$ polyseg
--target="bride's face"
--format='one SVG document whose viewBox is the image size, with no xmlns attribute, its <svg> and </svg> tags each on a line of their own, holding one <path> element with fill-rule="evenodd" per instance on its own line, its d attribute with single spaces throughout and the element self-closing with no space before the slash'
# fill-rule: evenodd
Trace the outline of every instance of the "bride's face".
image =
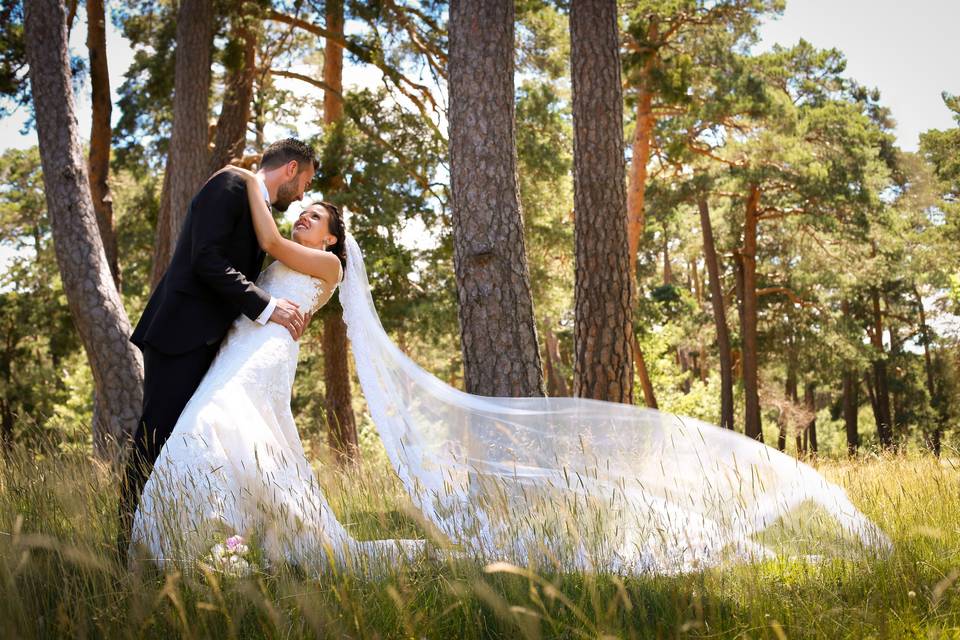
<svg viewBox="0 0 960 640">
<path fill-rule="evenodd" d="M 330 233 L 329 226 L 329 213 L 321 204 L 313 204 L 303 210 L 294 225 L 292 232 L 292 240 L 302 245 L 318 249 L 323 248 L 325 242 L 328 247 L 336 242 L 336 236 Z"/>
</svg>

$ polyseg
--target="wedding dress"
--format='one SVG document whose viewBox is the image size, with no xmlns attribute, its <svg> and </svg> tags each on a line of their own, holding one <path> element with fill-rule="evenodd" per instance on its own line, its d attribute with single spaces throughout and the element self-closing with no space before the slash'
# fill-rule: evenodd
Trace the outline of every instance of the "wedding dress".
<svg viewBox="0 0 960 640">
<path fill-rule="evenodd" d="M 674 573 L 733 562 L 769 559 L 779 555 L 814 557 L 888 552 L 892 545 L 885 534 L 852 505 L 842 488 L 826 480 L 810 466 L 745 436 L 701 421 L 634 406 L 579 398 L 510 398 L 477 396 L 454 389 L 415 364 L 389 338 L 378 319 L 359 246 L 348 233 L 346 272 L 339 293 L 359 379 L 373 420 L 394 469 L 419 511 L 465 554 L 485 560 L 543 564 L 558 569 Z"/>
<path fill-rule="evenodd" d="M 145 546 L 151 558 L 161 566 L 204 557 L 213 545 L 215 535 L 254 535 L 267 563 L 283 560 L 318 572 L 334 563 L 343 566 L 364 558 L 394 559 L 415 554 L 422 541 L 356 541 L 341 525 L 328 504 L 305 455 L 291 411 L 291 394 L 300 346 L 283 326 L 272 322 L 262 326 L 241 315 L 232 324 L 203 380 L 185 407 L 163 448 L 143 489 L 141 501 L 134 518 L 128 560 L 133 560 L 136 544 Z M 276 260 L 262 272 L 256 283 L 274 297 L 295 301 L 302 311 L 314 312 L 328 301 L 336 286 L 289 268 Z"/>
<path fill-rule="evenodd" d="M 471 395 L 451 387 L 418 366 L 393 343 L 379 321 L 358 243 L 347 233 L 347 267 L 339 291 L 360 385 L 390 461 L 428 532 L 458 557 L 543 565 L 557 569 L 627 573 L 675 573 L 734 562 L 769 559 L 779 554 L 812 556 L 889 551 L 890 540 L 850 502 L 842 488 L 826 480 L 811 467 L 745 436 L 696 420 L 629 405 L 576 398 L 502 398 Z M 356 542 L 334 517 L 305 458 L 289 405 L 299 346 L 279 324 L 260 326 L 240 315 L 158 457 L 134 521 L 133 540 L 144 543 L 158 562 L 199 556 L 209 547 L 213 528 L 233 532 L 259 531 L 265 553 L 302 565 L 352 562 L 372 558 L 412 557 L 421 550 L 420 540 Z M 333 291 L 322 282 L 274 262 L 257 281 L 263 289 L 313 310 L 325 303 Z"/>
</svg>

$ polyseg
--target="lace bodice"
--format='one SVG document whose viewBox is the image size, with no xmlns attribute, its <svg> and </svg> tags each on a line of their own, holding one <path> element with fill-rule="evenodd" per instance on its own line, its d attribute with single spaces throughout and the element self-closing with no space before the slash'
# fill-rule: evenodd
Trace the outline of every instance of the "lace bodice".
<svg viewBox="0 0 960 640">
<path fill-rule="evenodd" d="M 291 269 L 279 261 L 273 261 L 260 275 L 256 281 L 259 286 L 276 298 L 285 298 L 297 303 L 302 312 L 312 312 L 319 308 L 328 301 L 336 285 L 330 285 L 322 280 Z"/>
<path fill-rule="evenodd" d="M 241 314 L 234 320 L 195 396 L 224 391 L 228 389 L 241 387 L 250 392 L 256 390 L 281 403 L 288 403 L 299 354 L 299 342 L 292 339 L 287 329 L 279 324 L 269 321 L 263 326 Z M 302 312 L 315 312 L 329 300 L 336 286 L 331 286 L 323 280 L 291 269 L 279 261 L 274 261 L 258 277 L 256 284 L 276 298 L 284 298 L 297 303 Z"/>
</svg>

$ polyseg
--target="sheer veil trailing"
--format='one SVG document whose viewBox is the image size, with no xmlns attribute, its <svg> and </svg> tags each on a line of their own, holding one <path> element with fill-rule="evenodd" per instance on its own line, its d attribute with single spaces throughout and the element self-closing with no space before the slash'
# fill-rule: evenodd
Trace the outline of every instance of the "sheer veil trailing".
<svg viewBox="0 0 960 640">
<path fill-rule="evenodd" d="M 482 559 L 541 563 L 561 569 L 592 569 L 622 572 L 674 573 L 730 562 L 770 558 L 778 554 L 812 557 L 888 551 L 891 545 L 885 534 L 852 505 L 842 488 L 831 483 L 806 464 L 744 436 L 700 421 L 635 406 L 577 398 L 506 398 L 471 395 L 451 387 L 418 366 L 394 344 L 382 327 L 371 295 L 360 247 L 349 232 L 346 239 L 347 265 L 339 293 L 359 379 L 374 422 L 395 471 L 421 514 L 465 554 Z"/>
</svg>

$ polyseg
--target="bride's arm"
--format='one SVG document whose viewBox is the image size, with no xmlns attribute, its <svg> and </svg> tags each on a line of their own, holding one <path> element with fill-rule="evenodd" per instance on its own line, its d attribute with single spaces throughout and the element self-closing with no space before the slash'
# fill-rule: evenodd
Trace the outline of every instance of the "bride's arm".
<svg viewBox="0 0 960 640">
<path fill-rule="evenodd" d="M 262 249 L 292 269 L 321 279 L 329 283 L 338 283 L 341 266 L 339 258 L 329 251 L 308 247 L 285 238 L 281 235 L 264 199 L 255 175 L 247 170 L 230 165 L 220 171 L 229 170 L 241 175 L 245 179 L 253 224 L 258 241 Z"/>
</svg>

